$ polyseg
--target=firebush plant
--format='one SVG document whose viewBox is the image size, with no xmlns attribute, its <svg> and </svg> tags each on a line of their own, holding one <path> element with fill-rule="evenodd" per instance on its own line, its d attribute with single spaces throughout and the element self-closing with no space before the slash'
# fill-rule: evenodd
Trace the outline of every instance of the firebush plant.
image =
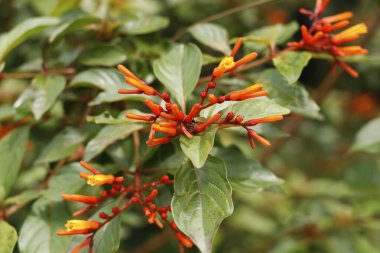
<svg viewBox="0 0 380 253">
<path fill-rule="evenodd" d="M 49 7 L 35 1 L 19 9 L 27 18 L 0 36 L 0 79 L 2 87 L 12 93 L 0 109 L 0 218 L 0 252 L 12 252 L 17 242 L 16 252 L 116 252 L 121 247 L 120 241 L 138 231 L 136 220 L 144 220 L 157 228 L 171 231 L 173 241 L 177 241 L 180 253 L 196 248 L 203 253 L 211 252 L 214 238 L 223 220 L 234 214 L 232 192 L 255 192 L 267 189 L 280 192 L 282 180 L 252 157 L 261 157 L 264 162 L 272 157 L 282 144 L 278 138 L 290 134 L 279 129 L 284 119 L 291 124 L 299 124 L 301 117 L 316 120 L 324 119 L 319 109 L 320 96 L 314 101 L 299 80 L 304 69 L 313 58 L 332 61 L 332 75 L 340 68 L 353 78 L 359 78 L 359 73 L 348 63 L 369 52 L 360 45 L 359 37 L 369 31 L 364 23 L 349 23 L 354 16 L 351 10 L 334 15 L 329 9 L 330 0 L 317 0 L 313 9 L 301 8 L 300 12 L 308 22 L 299 26 L 294 22 L 267 26 L 229 38 L 225 28 L 211 21 L 221 18 L 217 15 L 189 26 L 170 37 L 165 33 L 172 24 L 167 18 L 153 14 L 154 10 L 138 13 L 138 1 L 52 1 Z M 18 215 L 24 216 L 23 222 L 17 225 L 17 232 L 7 221 Z M 352 150 L 359 150 L 368 143 L 359 136 Z M 256 7 L 269 1 L 259 1 L 246 7 Z M 33 13 L 41 13 L 43 17 L 29 17 Z M 138 252 L 151 252 L 146 247 Z"/>
</svg>

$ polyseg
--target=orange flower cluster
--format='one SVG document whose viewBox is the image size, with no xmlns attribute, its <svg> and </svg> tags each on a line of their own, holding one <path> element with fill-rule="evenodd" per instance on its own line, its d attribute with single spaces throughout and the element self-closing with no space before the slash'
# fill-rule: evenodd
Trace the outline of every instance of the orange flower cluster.
<svg viewBox="0 0 380 253">
<path fill-rule="evenodd" d="M 230 56 L 224 57 L 218 66 L 214 68 L 213 73 L 205 90 L 200 93 L 200 102 L 193 105 L 188 114 L 184 111 L 176 104 L 171 101 L 169 94 L 165 93 L 160 93 L 140 79 L 124 66 L 120 65 L 117 68 L 125 75 L 125 79 L 127 83 L 136 88 L 135 90 L 119 89 L 119 94 L 145 94 L 149 96 L 157 96 L 163 100 L 163 104 L 160 105 L 149 99 L 144 100 L 152 114 L 144 115 L 128 113 L 124 116 L 131 119 L 144 121 L 153 123 L 151 125 L 149 139 L 146 143 L 149 146 L 155 146 L 170 142 L 175 138 L 182 135 L 192 138 L 193 134 L 203 133 L 210 125 L 237 125 L 242 126 L 247 129 L 249 140 L 254 148 L 253 139 L 255 139 L 266 146 L 270 145 L 269 142 L 247 127 L 252 126 L 253 122 L 243 122 L 245 118 L 232 112 L 225 118 L 221 120 L 221 113 L 216 113 L 209 118 L 204 120 L 198 118 L 201 111 L 215 104 L 221 104 L 227 101 L 240 101 L 265 96 L 269 93 L 263 89 L 263 85 L 259 84 L 255 84 L 242 90 L 231 92 L 223 96 L 217 96 L 208 92 L 216 87 L 216 79 L 257 58 L 257 53 L 254 52 L 247 55 L 235 62 L 234 58 L 244 41 L 240 37 L 236 42 Z M 268 119 L 264 118 L 257 121 L 261 123 L 266 122 L 272 122 L 273 118 Z M 282 116 L 275 116 L 276 121 L 282 119 Z M 156 138 L 157 133 L 163 134 L 163 137 Z M 210 103 L 204 104 L 207 97 Z"/>
<path fill-rule="evenodd" d="M 98 217 L 104 221 L 90 220 L 82 220 L 78 219 L 68 220 L 65 226 L 66 230 L 58 230 L 57 234 L 62 236 L 71 235 L 84 234 L 89 235 L 84 241 L 73 249 L 70 253 L 76 253 L 81 251 L 85 246 L 89 246 L 89 252 L 91 252 L 93 243 L 93 239 L 96 233 L 99 229 L 133 204 L 139 204 L 147 217 L 150 224 L 155 224 L 160 228 L 164 227 L 162 221 L 166 223 L 173 231 L 178 240 L 181 252 L 183 252 L 184 247 L 193 247 L 193 241 L 181 232 L 173 221 L 169 221 L 167 212 L 171 212 L 170 206 L 159 207 L 153 202 L 159 191 L 154 187 L 167 184 L 173 184 L 173 181 L 166 174 L 159 180 L 139 185 L 140 178 L 133 182 L 128 186 L 123 185 L 124 178 L 108 174 L 103 174 L 84 161 L 79 163 L 92 174 L 80 173 L 80 177 L 87 180 L 87 184 L 94 186 L 110 185 L 109 190 L 100 190 L 100 196 L 90 196 L 75 194 L 62 194 L 62 199 L 87 204 L 84 208 L 74 213 L 73 216 L 75 217 L 79 216 L 93 208 L 96 207 L 106 200 L 119 195 L 125 196 L 132 195 L 120 208 L 116 206 L 112 208 L 112 213 L 99 212 Z M 146 198 L 143 193 L 152 188 L 154 188 Z"/>
<path fill-rule="evenodd" d="M 291 49 L 298 50 L 305 50 L 317 52 L 326 52 L 333 56 L 336 64 L 340 65 L 347 73 L 356 78 L 360 75 L 357 72 L 343 61 L 339 57 L 367 54 L 367 50 L 358 45 L 342 46 L 342 44 L 353 41 L 358 39 L 360 35 L 367 33 L 367 28 L 365 24 L 361 23 L 348 28 L 347 27 L 350 23 L 349 19 L 353 17 L 353 12 L 344 12 L 336 15 L 320 18 L 331 0 L 317 0 L 315 10 L 313 11 L 302 9 L 299 11 L 303 14 L 308 15 L 313 22 L 309 30 L 304 24 L 301 28 L 302 40 L 298 42 L 291 42 L 287 44 Z M 335 34 L 335 32 L 342 29 L 346 29 Z"/>
</svg>

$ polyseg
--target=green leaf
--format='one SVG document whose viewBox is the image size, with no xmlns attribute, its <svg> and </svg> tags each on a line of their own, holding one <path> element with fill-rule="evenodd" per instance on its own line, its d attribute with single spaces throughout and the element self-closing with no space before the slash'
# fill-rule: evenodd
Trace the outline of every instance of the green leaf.
<svg viewBox="0 0 380 253">
<path fill-rule="evenodd" d="M 83 64 L 87 66 L 107 66 L 111 67 L 116 65 L 126 60 L 127 58 L 125 52 L 120 48 L 116 46 L 109 44 L 98 44 L 91 47 L 84 51 L 80 56 L 79 61 Z"/>
<path fill-rule="evenodd" d="M 228 178 L 233 188 L 237 190 L 245 191 L 249 192 L 262 190 L 267 187 L 281 184 L 284 182 L 280 179 L 269 170 L 265 168 L 257 161 L 244 157 L 244 155 L 236 149 L 231 148 L 225 149 L 219 148 L 212 152 L 212 156 L 213 155 L 221 159 L 225 162 L 227 170 Z"/>
<path fill-rule="evenodd" d="M 53 140 L 45 147 L 35 163 L 38 164 L 47 163 L 59 160 L 59 159 L 67 157 L 74 153 L 80 146 L 85 140 L 85 136 L 79 130 L 69 127 L 68 127 L 55 136 Z"/>
<path fill-rule="evenodd" d="M 0 159 L 1 163 L 0 170 L 0 203 L 7 196 L 11 189 L 13 184 L 16 179 L 21 166 L 22 161 L 26 146 L 29 136 L 29 127 L 21 127 L 11 132 L 4 137 L 0 141 Z"/>
<path fill-rule="evenodd" d="M 48 17 L 37 17 L 35 18 L 30 18 L 14 27 L 13 29 L 1 37 L 0 38 L 0 64 L 8 54 L 16 47 L 22 43 L 30 37 L 42 31 L 48 27 L 51 26 L 57 25 L 60 19 Z"/>
<path fill-rule="evenodd" d="M 295 85 L 290 85 L 287 81 L 277 70 L 272 68 L 264 71 L 260 74 L 256 81 L 264 85 L 264 89 L 269 91 L 268 97 L 280 105 L 290 109 L 293 113 L 305 116 L 310 118 L 317 119 L 321 119 L 323 116 L 319 113 L 320 109 L 318 105 L 311 99 L 307 91 L 304 86 L 299 83 Z"/>
<path fill-rule="evenodd" d="M 9 205 L 20 204 L 28 202 L 33 200 L 36 199 L 41 196 L 41 191 L 31 190 L 27 190 L 15 196 L 8 198 L 4 201 L 4 205 Z"/>
<path fill-rule="evenodd" d="M 65 253 L 70 241 L 70 237 L 57 236 L 55 232 L 59 229 L 64 229 L 64 225 L 71 216 L 67 206 L 65 202 L 52 202 L 45 198 L 41 198 L 33 205 L 32 212 L 25 220 L 21 228 L 18 245 L 21 253 Z"/>
<path fill-rule="evenodd" d="M 376 153 L 380 152 L 380 117 L 379 117 L 372 120 L 363 126 L 356 135 L 355 140 L 350 150 L 352 152 L 362 151 L 370 153 Z"/>
<path fill-rule="evenodd" d="M 4 220 L 0 220 L 0 253 L 12 253 L 17 241 L 17 233 L 15 228 L 10 225 L 5 221 Z"/>
<path fill-rule="evenodd" d="M 297 52 L 290 51 L 280 54 L 273 59 L 273 62 L 275 66 L 282 75 L 288 80 L 289 84 L 291 84 L 295 83 L 299 79 L 304 68 L 305 67 L 306 67 L 312 56 L 311 53 L 305 52 Z"/>
<path fill-rule="evenodd" d="M 232 194 L 231 187 L 226 176 L 226 168 L 223 161 L 210 156 L 203 168 L 198 169 L 194 167 L 190 161 L 184 163 L 175 175 L 174 192 L 174 196 L 172 202 L 172 209 L 174 220 L 183 233 L 189 236 L 201 251 L 203 253 L 210 253 L 214 236 L 219 226 L 223 219 L 231 215 L 233 211 Z"/>
<path fill-rule="evenodd" d="M 204 133 L 199 135 L 195 135 L 191 138 L 182 135 L 180 138 L 180 145 L 182 150 L 187 157 L 192 161 L 193 165 L 197 168 L 201 168 L 205 163 L 210 152 L 214 145 L 214 142 L 216 131 L 217 133 L 218 127 L 214 126 L 207 129 Z"/>
<path fill-rule="evenodd" d="M 15 109 L 12 105 L 5 104 L 0 106 L 0 121 L 2 121 L 11 118 L 16 114 L 16 110 Z"/>
<path fill-rule="evenodd" d="M 117 141 L 125 138 L 135 131 L 142 129 L 145 126 L 141 124 L 120 124 L 116 125 L 108 125 L 101 129 L 97 135 L 90 141 L 88 143 L 85 149 L 84 160 L 89 161 L 98 155 L 103 151 L 109 146 Z"/>
<path fill-rule="evenodd" d="M 157 16 L 152 16 L 150 17 L 144 17 L 138 20 L 134 20 L 126 22 L 120 29 L 120 32 L 131 35 L 137 35 L 146 34 L 154 32 L 161 30 L 165 28 L 169 25 L 169 19 L 165 17 Z"/>
<path fill-rule="evenodd" d="M 222 118 L 226 116 L 229 112 L 233 112 L 237 115 L 242 115 L 245 121 L 276 115 L 285 115 L 291 112 L 286 108 L 281 106 L 270 100 L 266 99 L 260 99 L 254 98 L 234 103 L 222 111 Z"/>
<path fill-rule="evenodd" d="M 209 23 L 200 23 L 190 27 L 189 31 L 193 37 L 203 44 L 213 49 L 221 52 L 225 54 L 225 55 L 229 55 L 231 51 L 228 41 L 228 35 L 227 30 L 223 27 L 215 24 Z"/>
<path fill-rule="evenodd" d="M 107 103 L 125 100 L 142 100 L 146 98 L 146 96 L 140 95 L 126 95 L 118 94 L 118 88 L 127 88 L 122 74 L 112 69 L 94 68 L 82 72 L 75 76 L 71 82 L 70 81 L 69 87 L 83 87 L 90 86 L 100 88 L 104 92 L 99 93 L 97 97 L 88 104 L 92 106 L 97 105 L 104 103 Z"/>
<path fill-rule="evenodd" d="M 153 62 L 153 69 L 156 76 L 165 86 L 170 91 L 182 108 L 185 108 L 185 104 L 186 96 L 190 95 L 194 89 L 198 80 L 200 74 L 202 63 L 202 53 L 196 46 L 192 44 L 186 45 L 176 45 L 168 52 Z"/>
<path fill-rule="evenodd" d="M 49 181 L 47 190 L 43 193 L 45 197 L 53 201 L 60 201 L 62 193 L 69 194 L 74 194 L 79 192 L 86 184 L 86 180 L 80 178 L 80 172 L 84 172 L 86 170 L 81 167 L 79 163 L 71 163 L 62 167 L 60 171 L 53 177 Z"/>
<path fill-rule="evenodd" d="M 248 36 L 244 37 L 245 44 L 259 51 L 263 50 L 266 46 L 273 45 L 281 44 L 285 42 L 289 39 L 299 30 L 299 26 L 297 22 L 292 22 L 287 24 L 277 24 L 260 28 L 251 32 Z"/>
<path fill-rule="evenodd" d="M 93 252 L 110 253 L 114 253 L 118 251 L 120 244 L 120 232 L 121 214 L 117 215 L 112 221 L 108 223 L 98 230 L 94 238 Z M 120 206 L 120 199 L 118 200 L 112 200 L 107 203 L 88 219 L 93 220 L 99 220 L 99 216 L 98 216 L 100 212 L 104 212 L 110 215 L 112 214 L 112 208 L 116 206 Z M 75 236 L 72 240 L 70 246 L 68 250 L 72 250 L 74 248 L 84 240 L 83 236 Z M 80 252 L 87 252 L 87 247 L 86 247 Z"/>
<path fill-rule="evenodd" d="M 32 85 L 35 88 L 34 93 L 34 97 L 31 108 L 36 120 L 40 120 L 44 113 L 50 109 L 54 104 L 59 94 L 64 90 L 66 81 L 64 77 L 60 76 L 40 75 L 33 80 Z"/>
<path fill-rule="evenodd" d="M 83 29 L 93 24 L 97 24 L 101 23 L 101 19 L 96 17 L 86 16 L 84 17 L 80 17 L 73 20 L 70 20 L 66 22 L 61 25 L 50 35 L 49 39 L 49 43 L 53 43 L 65 36 L 65 35 L 74 31 Z"/>
</svg>

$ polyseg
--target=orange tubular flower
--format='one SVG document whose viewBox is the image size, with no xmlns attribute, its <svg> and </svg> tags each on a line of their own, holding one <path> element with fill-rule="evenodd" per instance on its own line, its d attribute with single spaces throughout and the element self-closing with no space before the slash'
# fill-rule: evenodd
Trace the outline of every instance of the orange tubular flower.
<svg viewBox="0 0 380 253">
<path fill-rule="evenodd" d="M 250 126 L 262 123 L 267 123 L 279 121 L 283 120 L 283 116 L 281 115 L 272 115 L 274 116 L 263 117 L 265 118 L 253 119 L 248 121 L 243 124 L 246 126 Z"/>
<path fill-rule="evenodd" d="M 101 223 L 97 221 L 93 220 L 68 220 L 66 224 L 67 232 L 71 232 L 73 231 L 75 232 L 88 230 L 89 231 L 95 231 L 101 227 Z"/>
<path fill-rule="evenodd" d="M 67 194 L 63 194 L 61 195 L 64 200 L 67 200 L 72 201 L 79 202 L 87 204 L 94 204 L 99 202 L 99 197 L 93 196 L 89 196 L 73 194 L 71 195 Z"/>
<path fill-rule="evenodd" d="M 218 113 L 214 115 L 213 116 L 203 123 L 195 126 L 194 129 L 194 131 L 198 133 L 203 132 L 206 128 L 220 119 L 221 115 L 222 114 Z"/>
<path fill-rule="evenodd" d="M 92 186 L 100 186 L 106 184 L 112 184 L 115 182 L 115 178 L 113 175 L 97 174 L 95 175 L 87 175 L 87 183 Z"/>
<path fill-rule="evenodd" d="M 302 14 L 308 15 L 313 22 L 310 28 L 308 30 L 305 26 L 301 26 L 302 40 L 298 42 L 292 42 L 288 43 L 289 47 L 294 50 L 305 50 L 317 52 L 325 52 L 331 55 L 334 59 L 336 64 L 340 66 L 349 74 L 354 77 L 359 77 L 358 73 L 345 63 L 338 57 L 368 54 L 367 50 L 359 46 L 354 46 L 338 47 L 344 43 L 351 42 L 359 38 L 359 36 L 367 33 L 367 26 L 363 23 L 358 24 L 344 30 L 334 35 L 333 32 L 346 27 L 350 24 L 349 20 L 353 17 L 353 12 L 346 12 L 326 17 L 320 18 L 327 6 L 329 2 L 328 0 L 317 0 L 314 12 L 303 9 L 300 10 Z"/>
<path fill-rule="evenodd" d="M 172 138 L 168 136 L 164 136 L 166 137 L 158 138 L 150 140 L 147 141 L 146 144 L 151 147 L 154 146 L 155 146 L 167 143 L 171 141 L 172 139 Z"/>
<path fill-rule="evenodd" d="M 148 121 L 152 121 L 156 118 L 154 116 L 148 115 L 147 116 L 134 114 L 132 113 L 127 113 L 126 112 L 125 117 L 136 120 L 140 120 L 150 122 Z"/>
<path fill-rule="evenodd" d="M 227 56 L 223 58 L 218 67 L 214 68 L 213 73 L 213 78 L 217 78 L 221 76 L 225 73 L 233 70 L 236 68 L 257 58 L 257 53 L 251 53 L 245 56 L 241 59 L 236 62 L 234 61 L 234 57 L 243 43 L 242 38 L 238 38 L 238 39 L 235 44 L 230 56 Z"/>
<path fill-rule="evenodd" d="M 177 131 L 176 127 L 167 127 L 161 126 L 158 124 L 153 124 L 152 127 L 152 129 L 158 132 L 165 133 L 171 136 L 175 136 L 177 135 Z"/>
</svg>

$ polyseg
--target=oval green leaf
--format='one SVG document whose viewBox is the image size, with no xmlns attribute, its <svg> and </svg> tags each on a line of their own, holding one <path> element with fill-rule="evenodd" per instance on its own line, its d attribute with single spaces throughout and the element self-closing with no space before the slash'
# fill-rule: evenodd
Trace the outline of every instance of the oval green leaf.
<svg viewBox="0 0 380 253">
<path fill-rule="evenodd" d="M 10 225 L 5 221 L 4 220 L 0 220 L 0 253 L 12 253 L 17 241 L 17 233 L 15 228 Z"/>
<path fill-rule="evenodd" d="M 223 161 L 210 156 L 203 167 L 199 169 L 195 168 L 190 161 L 184 163 L 175 175 L 174 194 L 172 205 L 173 216 L 176 223 L 183 233 L 189 236 L 201 251 L 203 253 L 210 253 L 214 236 L 223 219 L 231 215 L 233 211 L 232 194 L 231 187 L 227 179 L 226 167 Z"/>
<path fill-rule="evenodd" d="M 202 54 L 198 47 L 192 44 L 185 45 L 181 44 L 175 46 L 167 53 L 161 56 L 161 58 L 154 61 L 153 66 L 154 74 L 173 95 L 182 108 L 185 108 L 185 104 L 186 96 L 190 95 L 194 89 L 199 78 L 202 64 Z"/>
<path fill-rule="evenodd" d="M 83 65 L 90 66 L 100 66 L 111 67 L 123 62 L 127 59 L 125 52 L 120 48 L 116 46 L 108 44 L 98 44 L 87 49 L 80 55 L 79 60 Z"/>
<path fill-rule="evenodd" d="M 299 52 L 289 51 L 284 53 L 280 54 L 273 59 L 273 62 L 278 71 L 287 79 L 289 84 L 293 84 L 298 81 L 304 68 L 305 68 L 312 57 L 311 53 L 305 52 Z"/>
</svg>

